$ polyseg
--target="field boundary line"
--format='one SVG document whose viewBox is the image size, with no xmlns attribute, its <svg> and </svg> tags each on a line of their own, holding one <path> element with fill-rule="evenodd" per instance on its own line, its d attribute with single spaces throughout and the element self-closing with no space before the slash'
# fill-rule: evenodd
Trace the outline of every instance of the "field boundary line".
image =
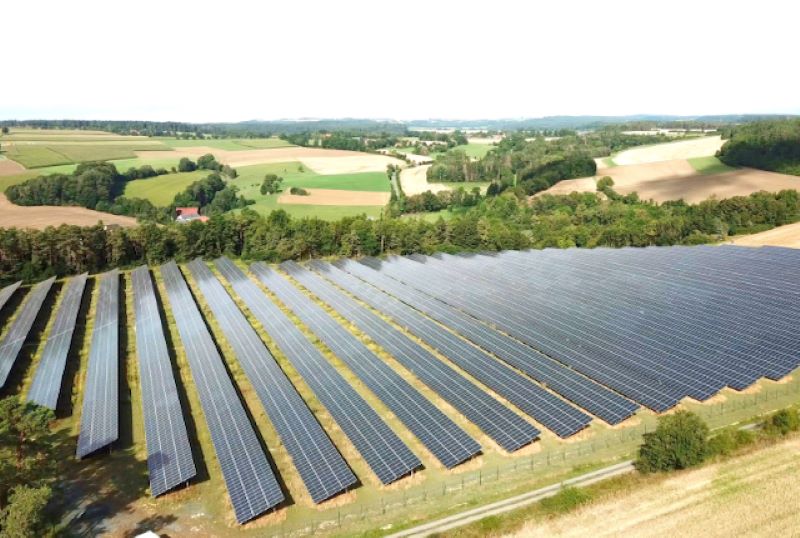
<svg viewBox="0 0 800 538">
<path fill-rule="evenodd" d="M 500 514 L 535 503 L 545 498 L 552 497 L 568 486 L 586 486 L 602 480 L 634 471 L 633 460 L 628 460 L 621 463 L 613 465 L 588 473 L 545 487 L 450 516 L 389 535 L 389 538 L 424 537 L 436 532 L 441 532 L 469 524 L 489 516 Z"/>
</svg>

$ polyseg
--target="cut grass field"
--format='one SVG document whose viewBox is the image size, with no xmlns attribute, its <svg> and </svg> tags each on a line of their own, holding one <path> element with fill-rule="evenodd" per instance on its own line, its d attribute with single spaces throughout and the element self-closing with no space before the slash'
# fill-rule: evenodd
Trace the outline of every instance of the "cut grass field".
<svg viewBox="0 0 800 538">
<path fill-rule="evenodd" d="M 158 207 L 162 207 L 169 206 L 176 194 L 182 191 L 192 183 L 208 176 L 209 172 L 206 170 L 197 170 L 199 171 L 163 175 L 150 178 L 131 181 L 125 185 L 124 194 L 127 198 L 139 198 L 148 200 Z"/>
</svg>

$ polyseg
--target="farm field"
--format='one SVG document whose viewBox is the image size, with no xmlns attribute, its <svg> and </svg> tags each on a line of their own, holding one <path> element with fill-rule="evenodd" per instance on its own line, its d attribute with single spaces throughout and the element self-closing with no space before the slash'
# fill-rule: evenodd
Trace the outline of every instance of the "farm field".
<svg viewBox="0 0 800 538">
<path fill-rule="evenodd" d="M 220 150 L 231 151 L 238 151 L 256 149 L 264 149 L 284 147 L 289 147 L 294 146 L 290 143 L 277 137 L 253 139 L 211 139 L 193 140 L 159 137 L 153 139 L 173 149 L 202 146 Z"/>
<path fill-rule="evenodd" d="M 13 227 L 43 229 L 49 226 L 58 226 L 62 224 L 81 226 L 90 226 L 95 225 L 100 221 L 106 224 L 118 224 L 122 226 L 132 226 L 136 225 L 136 219 L 87 209 L 79 207 L 47 206 L 18 206 L 8 201 L 4 194 L 0 194 L 0 228 Z"/>
<path fill-rule="evenodd" d="M 510 453 L 497 446 L 491 438 L 407 367 L 409 359 L 375 342 L 355 324 L 360 322 L 333 308 L 333 320 L 350 331 L 382 360 L 482 445 L 482 453 L 472 460 L 450 470 L 444 468 L 391 410 L 364 383 L 364 379 L 336 355 L 315 332 L 292 314 L 295 307 L 269 283 L 247 278 L 292 321 L 368 404 L 386 420 L 394 433 L 422 459 L 423 468 L 391 485 L 380 485 L 365 462 L 274 339 L 277 335 L 263 328 L 247 305 L 213 264 L 207 265 L 234 299 L 361 481 L 357 488 L 316 506 L 309 498 L 295 470 L 293 461 L 258 399 L 256 392 L 192 271 L 182 265 L 182 271 L 254 425 L 265 444 L 290 497 L 289 504 L 242 527 L 235 523 L 227 498 L 224 481 L 211 440 L 175 316 L 184 315 L 167 299 L 161 270 L 153 268 L 157 293 L 160 297 L 167 342 L 199 474 L 190 484 L 160 498 L 149 498 L 144 424 L 141 412 L 141 377 L 136 356 L 130 274 L 122 274 L 125 304 L 122 309 L 121 376 L 123 398 L 120 409 L 121 438 L 112 451 L 79 462 L 70 456 L 80 419 L 80 399 L 86 384 L 85 375 L 98 289 L 91 285 L 84 312 L 85 326 L 71 355 L 76 369 L 70 376 L 71 411 L 63 412 L 56 428 L 67 439 L 62 446 L 66 468 L 63 482 L 71 500 L 64 513 L 82 512 L 81 506 L 96 506 L 67 527 L 77 533 L 124 535 L 143 525 L 172 536 L 189 534 L 258 536 L 288 533 L 355 534 L 381 526 L 381 535 L 431 517 L 564 479 L 630 455 L 646 427 L 654 425 L 655 413 L 643 408 L 613 427 L 596 418 L 587 428 L 563 440 L 538 421 L 532 421 L 543 433 L 532 445 Z M 698 412 L 716 427 L 781 406 L 797 397 L 800 377 L 794 375 L 778 382 L 763 380 L 742 392 L 725 389 L 705 404 L 686 399 L 677 405 Z M 445 364 L 452 364 L 459 378 L 467 379 L 530 422 L 530 417 L 458 364 L 452 351 L 443 356 L 422 339 L 423 347 Z M 303 277 L 281 265 L 275 268 L 280 279 L 321 305 L 329 302 L 307 288 Z M 34 353 L 25 372 L 16 372 L 14 386 L 27 391 L 42 343 L 33 342 Z M 393 330 L 415 339 L 415 321 L 408 328 L 396 322 L 393 308 L 383 312 Z M 48 326 L 46 314 L 39 325 Z M 246 272 L 244 262 L 234 264 Z"/>
<path fill-rule="evenodd" d="M 574 514 L 535 521 L 527 524 L 507 538 L 565 536 L 650 536 L 654 537 L 697 536 L 720 537 L 758 535 L 789 536 L 800 527 L 800 512 L 794 509 L 794 500 L 800 497 L 800 439 L 793 439 L 695 470 L 684 471 L 668 478 L 655 478 L 641 487 L 635 487 L 577 510 Z"/>
<path fill-rule="evenodd" d="M 795 248 L 800 248 L 800 223 L 793 223 L 774 228 L 774 229 L 754 234 L 735 237 L 731 239 L 730 243 L 743 246 L 771 246 Z"/>
<path fill-rule="evenodd" d="M 721 147 L 724 142 L 720 136 L 711 136 L 637 147 L 625 150 L 612 156 L 614 163 L 618 166 L 642 164 L 710 156 L 714 155 Z"/>
<path fill-rule="evenodd" d="M 198 170 L 193 172 L 173 173 L 149 178 L 130 181 L 125 185 L 124 196 L 131 198 L 140 198 L 148 200 L 158 207 L 164 207 L 169 206 L 172 202 L 176 194 L 182 191 L 192 183 L 202 179 L 209 175 L 209 171 L 205 170 Z"/>
</svg>

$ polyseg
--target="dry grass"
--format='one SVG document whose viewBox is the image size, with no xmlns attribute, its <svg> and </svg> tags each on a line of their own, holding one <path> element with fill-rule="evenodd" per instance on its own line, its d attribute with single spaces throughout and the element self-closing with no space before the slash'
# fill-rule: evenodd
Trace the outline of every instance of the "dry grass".
<svg viewBox="0 0 800 538">
<path fill-rule="evenodd" d="M 92 226 L 101 221 L 106 224 L 117 224 L 123 226 L 136 226 L 136 219 L 130 217 L 114 215 L 109 213 L 100 212 L 79 207 L 47 206 L 17 206 L 8 201 L 4 194 L 0 194 L 0 227 L 6 228 L 15 227 L 24 228 L 43 229 L 49 226 L 57 226 L 64 224 L 83 226 Z"/>
<path fill-rule="evenodd" d="M 764 245 L 795 248 L 800 248 L 800 223 L 794 223 L 756 234 L 742 236 L 732 239 L 731 243 L 743 246 L 764 246 Z"/>
<path fill-rule="evenodd" d="M 652 163 L 663 161 L 686 159 L 714 155 L 724 143 L 720 136 L 712 136 L 653 145 L 633 148 L 621 152 L 612 158 L 617 165 L 628 165 Z"/>
<path fill-rule="evenodd" d="M 642 487 L 624 491 L 579 510 L 572 515 L 525 524 L 514 536 L 524 537 L 545 536 L 689 536 L 722 537 L 747 535 L 778 536 L 794 535 L 800 527 L 800 513 L 796 509 L 800 493 L 800 439 L 794 439 L 696 470 L 683 472 L 662 480 L 656 480 Z"/>
<path fill-rule="evenodd" d="M 451 189 L 447 185 L 440 183 L 428 183 L 427 178 L 427 172 L 431 165 L 423 165 L 415 167 L 402 169 L 400 176 L 400 182 L 404 193 L 408 196 L 430 191 L 435 193 Z"/>
</svg>

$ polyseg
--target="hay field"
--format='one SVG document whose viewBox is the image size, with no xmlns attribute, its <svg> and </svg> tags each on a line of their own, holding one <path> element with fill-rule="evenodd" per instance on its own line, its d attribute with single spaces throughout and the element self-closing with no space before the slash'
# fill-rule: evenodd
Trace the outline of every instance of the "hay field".
<svg viewBox="0 0 800 538">
<path fill-rule="evenodd" d="M 795 439 L 696 470 L 682 472 L 639 488 L 632 489 L 580 509 L 574 514 L 526 524 L 514 537 L 585 536 L 668 537 L 683 536 L 726 537 L 735 536 L 794 536 L 800 528 L 800 512 L 797 508 L 800 497 L 800 439 Z"/>
<path fill-rule="evenodd" d="M 773 246 L 795 248 L 800 248 L 800 223 L 793 223 L 762 232 L 733 238 L 730 243 L 743 246 Z"/>
<path fill-rule="evenodd" d="M 117 224 L 123 226 L 136 226 L 136 219 L 129 217 L 114 215 L 78 207 L 48 206 L 17 206 L 8 201 L 4 194 L 0 194 L 0 228 L 8 228 L 13 227 L 39 229 L 43 229 L 49 226 L 57 226 L 64 224 L 83 226 L 89 226 L 94 225 L 101 221 L 106 224 Z"/>
<path fill-rule="evenodd" d="M 653 145 L 633 148 L 623 151 L 613 156 L 613 161 L 618 165 L 627 165 L 642 164 L 714 155 L 724 143 L 720 136 L 712 136 Z"/>
<path fill-rule="evenodd" d="M 308 195 L 293 195 L 286 192 L 282 193 L 278 199 L 278 203 L 286 205 L 299 204 L 303 205 L 340 206 L 382 206 L 388 203 L 390 195 L 384 192 L 354 191 L 309 188 L 307 189 Z"/>
</svg>

